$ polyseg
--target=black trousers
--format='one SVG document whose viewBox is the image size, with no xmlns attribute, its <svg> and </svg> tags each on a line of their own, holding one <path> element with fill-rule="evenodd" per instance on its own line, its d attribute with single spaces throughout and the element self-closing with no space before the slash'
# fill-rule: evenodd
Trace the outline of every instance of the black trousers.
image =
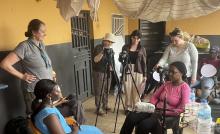
<svg viewBox="0 0 220 134">
<path fill-rule="evenodd" d="M 132 134 L 134 127 L 136 127 L 136 129 L 135 133 L 138 134 L 149 134 L 151 131 L 151 134 L 162 134 L 162 129 L 161 125 L 158 120 L 159 120 L 158 115 L 154 114 L 146 113 L 142 113 L 130 112 L 127 116 L 123 125 L 121 129 L 120 134 Z M 166 117 L 166 128 L 172 128 L 174 134 L 179 134 L 179 117 L 169 116 L 170 117 Z"/>
</svg>

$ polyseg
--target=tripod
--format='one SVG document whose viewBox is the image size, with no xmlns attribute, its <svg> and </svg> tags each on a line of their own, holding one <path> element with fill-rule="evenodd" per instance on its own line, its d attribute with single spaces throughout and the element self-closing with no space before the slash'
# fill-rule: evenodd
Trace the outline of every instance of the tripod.
<svg viewBox="0 0 220 134">
<path fill-rule="evenodd" d="M 117 86 L 118 86 L 119 90 L 118 92 L 119 92 L 117 96 L 118 99 L 119 97 L 119 102 L 120 104 L 120 100 L 122 101 L 123 107 L 125 110 L 123 100 L 120 94 L 122 93 L 121 90 L 121 85 L 123 85 L 119 83 L 123 83 L 121 82 L 123 81 L 119 82 L 119 79 L 116 72 L 114 62 L 114 56 L 112 55 L 110 56 L 106 56 L 108 57 L 106 61 L 105 67 L 105 71 L 104 76 L 102 81 L 102 85 L 100 97 L 98 107 L 97 111 L 98 110 L 99 112 L 100 108 L 101 101 L 103 97 L 103 91 L 105 90 L 109 90 L 107 89 L 104 89 L 104 85 L 106 74 L 107 72 L 107 78 L 110 78 L 109 77 L 110 73 L 110 67 L 112 68 L 113 74 L 115 78 Z M 98 116 L 98 112 L 96 118 L 95 127 L 97 124 Z M 107 85 L 106 87 L 108 88 L 109 85 L 108 80 L 108 79 L 107 79 Z M 118 113 L 118 109 L 117 111 L 116 122 L 117 122 Z M 107 94 L 107 99 L 108 97 L 108 92 Z M 107 114 L 107 110 L 106 108 L 106 112 Z M 116 128 L 116 124 L 115 122 L 115 126 Z M 119 109 L 119 104 L 118 106 Z"/>
<path fill-rule="evenodd" d="M 112 64 L 110 60 L 112 59 L 110 58 L 111 59 L 107 59 L 106 61 L 104 74 L 102 82 L 101 91 L 101 93 L 99 99 L 97 111 L 95 125 L 96 127 L 98 118 L 101 105 L 101 101 L 103 100 L 104 90 L 107 90 L 107 97 L 106 95 L 107 99 L 108 100 L 108 89 L 109 85 L 110 71 L 111 64 Z M 105 77 L 107 79 L 107 83 L 105 86 Z M 106 109 L 106 115 L 107 113 L 107 108 Z M 105 87 L 107 89 L 104 89 L 104 85 Z M 107 73 L 107 78 L 106 76 Z M 107 102 L 108 104 L 108 102 L 107 100 Z M 107 106 L 107 104 L 106 105 Z"/>
<path fill-rule="evenodd" d="M 118 92 L 115 103 L 114 112 L 115 112 L 116 105 L 117 107 L 116 118 L 115 125 L 113 133 L 115 133 L 116 129 L 116 127 L 118 116 L 119 108 L 120 104 L 120 100 L 122 101 L 123 107 L 125 111 L 125 108 L 122 97 L 122 87 L 124 76 L 126 69 L 127 68 L 131 77 L 137 92 L 140 100 L 141 98 L 140 99 L 140 94 L 139 92 L 133 76 L 130 68 L 128 65 L 126 60 L 123 60 L 122 63 L 122 76 L 120 78 L 120 82 L 118 79 L 116 80 L 118 87 Z M 115 75 L 117 75 L 116 72 L 115 73 L 114 71 Z"/>
</svg>

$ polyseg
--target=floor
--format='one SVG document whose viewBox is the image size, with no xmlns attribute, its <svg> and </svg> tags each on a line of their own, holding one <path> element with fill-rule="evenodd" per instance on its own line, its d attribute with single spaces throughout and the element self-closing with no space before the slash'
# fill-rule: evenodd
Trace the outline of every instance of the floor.
<svg viewBox="0 0 220 134">
<path fill-rule="evenodd" d="M 112 110 L 106 114 L 106 115 L 102 117 L 103 116 L 98 116 L 97 123 L 97 127 L 101 129 L 102 130 L 104 134 L 112 134 L 114 131 L 116 119 L 116 111 L 114 114 L 113 111 L 115 103 L 115 99 L 116 100 L 114 95 L 109 95 L 109 106 L 110 106 Z M 92 97 L 85 101 L 83 104 L 85 111 L 85 115 L 86 113 L 87 120 L 86 124 L 93 125 L 95 125 L 96 117 L 95 110 L 94 97 Z M 120 130 L 121 127 L 124 121 L 125 117 L 125 116 L 123 108 L 122 103 L 120 103 L 120 107 L 118 111 L 119 113 L 117 117 L 118 117 L 118 120 L 117 120 L 115 133 L 118 134 L 119 134 Z M 192 129 L 188 128 L 184 128 L 183 133 L 184 134 L 195 134 Z M 170 130 L 168 130 L 168 134 L 172 134 L 172 131 Z"/>
</svg>

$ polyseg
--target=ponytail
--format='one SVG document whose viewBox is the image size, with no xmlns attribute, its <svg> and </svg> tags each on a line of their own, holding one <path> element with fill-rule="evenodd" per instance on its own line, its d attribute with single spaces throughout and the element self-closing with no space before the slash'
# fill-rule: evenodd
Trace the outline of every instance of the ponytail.
<svg viewBox="0 0 220 134">
<path fill-rule="evenodd" d="M 34 119 L 35 117 L 40 111 L 43 107 L 42 100 L 40 99 L 35 98 L 32 102 L 31 108 L 33 112 L 31 116 L 31 120 L 34 124 L 35 120 Z"/>
</svg>

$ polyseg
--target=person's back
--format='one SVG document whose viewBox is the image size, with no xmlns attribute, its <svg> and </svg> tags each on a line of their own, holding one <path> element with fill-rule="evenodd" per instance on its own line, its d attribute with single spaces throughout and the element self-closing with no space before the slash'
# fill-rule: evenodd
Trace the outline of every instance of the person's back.
<svg viewBox="0 0 220 134">
<path fill-rule="evenodd" d="M 35 118 L 35 122 L 34 123 L 37 128 L 43 133 L 45 134 L 49 134 L 49 131 L 47 127 L 44 122 L 44 119 L 51 115 L 56 115 L 61 125 L 65 132 L 66 133 L 71 133 L 72 131 L 71 129 L 66 122 L 64 118 L 61 114 L 57 109 L 56 107 L 47 107 L 43 109 L 35 116 L 34 120 Z"/>
</svg>

